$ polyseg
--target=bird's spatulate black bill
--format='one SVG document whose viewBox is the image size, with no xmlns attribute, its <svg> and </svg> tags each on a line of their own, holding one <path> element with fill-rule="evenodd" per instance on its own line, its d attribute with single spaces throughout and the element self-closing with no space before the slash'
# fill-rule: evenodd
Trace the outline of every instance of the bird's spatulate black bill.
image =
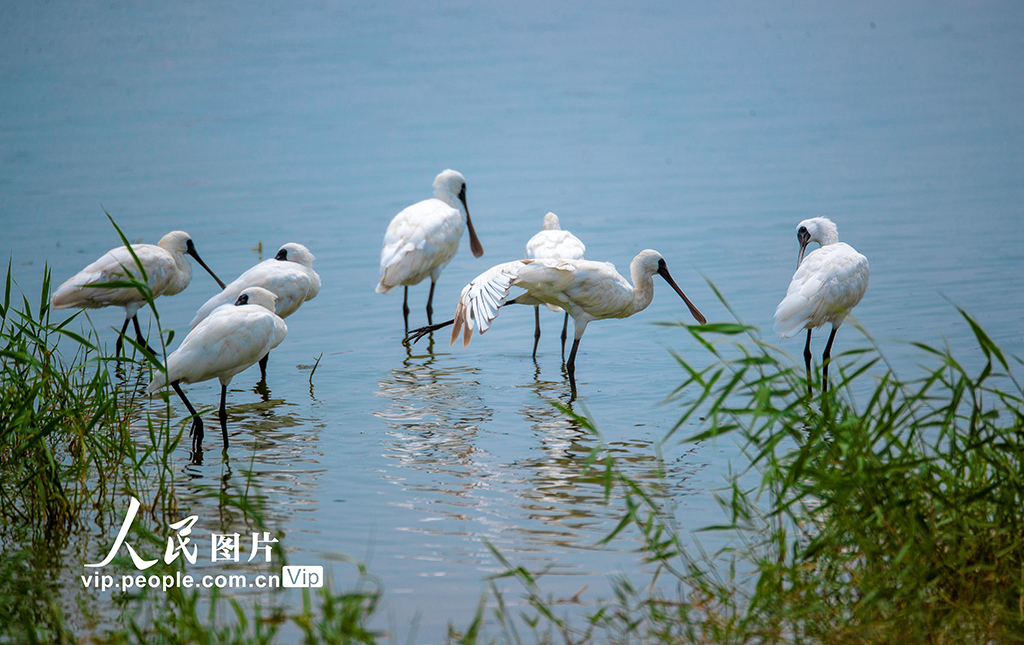
<svg viewBox="0 0 1024 645">
<path fill-rule="evenodd" d="M 470 238 L 471 251 L 475 257 L 481 257 L 484 252 L 483 248 L 475 231 L 466 202 L 465 193 L 465 189 L 464 187 L 459 196 L 467 215 L 467 226 Z"/>
<path fill-rule="evenodd" d="M 193 243 L 190 239 L 187 244 L 187 253 L 195 259 L 197 263 L 209 273 L 222 289 L 226 288 L 226 285 L 219 278 L 205 263 L 200 257 L 195 248 Z"/>
<path fill-rule="evenodd" d="M 691 314 L 697 322 L 703 325 L 707 322 L 705 316 L 693 305 L 673 279 L 666 268 L 663 266 L 658 269 L 658 273 L 669 283 L 682 299 L 688 307 Z"/>
</svg>

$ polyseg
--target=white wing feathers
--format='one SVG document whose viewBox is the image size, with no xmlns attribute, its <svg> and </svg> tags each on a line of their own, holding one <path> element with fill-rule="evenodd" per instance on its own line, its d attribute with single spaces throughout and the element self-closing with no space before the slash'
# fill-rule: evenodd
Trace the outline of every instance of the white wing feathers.
<svg viewBox="0 0 1024 645">
<path fill-rule="evenodd" d="M 551 258 L 577 260 L 583 260 L 585 255 L 585 246 L 578 238 L 568 231 L 557 229 L 545 229 L 534 235 L 527 243 L 525 257 L 527 259 L 544 259 Z M 547 304 L 547 308 L 553 312 L 562 313 L 563 309 L 557 305 Z"/>
<path fill-rule="evenodd" d="M 505 304 L 511 287 L 518 286 L 527 289 L 528 293 L 518 296 L 516 301 L 522 304 L 559 304 L 544 297 L 549 294 L 554 298 L 573 280 L 576 269 L 574 264 L 555 258 L 538 260 L 521 260 L 496 265 L 473 280 L 462 291 L 456 311 L 451 338 L 452 345 L 462 332 L 464 348 L 470 343 L 474 327 L 482 334 L 488 330 L 492 321 L 497 317 L 499 308 Z"/>
<path fill-rule="evenodd" d="M 122 305 L 143 301 L 142 297 L 135 289 L 123 288 L 94 288 L 90 285 L 124 280 L 128 277 L 135 279 L 141 278 L 136 262 L 126 247 L 119 247 L 108 252 L 63 283 L 54 293 L 51 300 L 54 309 L 73 307 L 103 307 L 111 304 Z M 159 295 L 175 270 L 175 260 L 169 253 L 154 245 L 138 244 L 133 249 L 146 270 L 150 288 Z"/>
<path fill-rule="evenodd" d="M 394 217 L 385 234 L 380 259 L 380 279 L 375 291 L 379 293 L 388 293 L 398 286 L 416 284 L 432 274 L 437 275 L 447 265 L 457 252 L 464 224 L 460 211 L 437 199 L 429 199 L 409 206 Z"/>
<path fill-rule="evenodd" d="M 775 312 L 774 330 L 783 337 L 791 337 L 803 329 L 820 327 L 828 322 L 838 327 L 843 322 L 851 310 L 861 301 L 868 286 L 869 266 L 867 259 L 848 245 L 840 242 L 819 249 L 807 256 L 796 271 L 785 296 Z"/>
<path fill-rule="evenodd" d="M 558 230 L 542 230 L 532 237 L 526 245 L 526 259 L 556 258 L 580 260 L 585 257 L 585 245 L 575 236 L 568 231 Z"/>
<path fill-rule="evenodd" d="M 268 259 L 250 268 L 219 293 L 209 299 L 197 312 L 189 326 L 193 329 L 213 311 L 222 305 L 232 305 L 242 291 L 249 287 L 258 286 L 268 290 L 277 296 L 275 311 L 280 318 L 285 318 L 295 312 L 303 302 L 313 299 L 318 293 L 321 285 L 319 275 L 311 269 L 294 262 Z"/>
<path fill-rule="evenodd" d="M 450 344 L 454 344 L 464 326 L 463 347 L 468 346 L 471 340 L 474 325 L 478 328 L 481 334 L 485 332 L 496 317 L 499 309 L 505 302 L 518 273 L 527 261 L 513 261 L 492 267 L 466 285 L 462 291 L 456 310 Z"/>
<path fill-rule="evenodd" d="M 175 351 L 168 357 L 166 374 L 162 373 L 156 375 L 148 387 L 148 392 L 154 392 L 169 383 L 179 380 L 186 383 L 195 383 L 217 377 L 224 381 L 254 364 L 282 342 L 287 332 L 287 327 L 283 320 L 260 305 L 232 306 L 217 308 L 190 332 Z"/>
</svg>

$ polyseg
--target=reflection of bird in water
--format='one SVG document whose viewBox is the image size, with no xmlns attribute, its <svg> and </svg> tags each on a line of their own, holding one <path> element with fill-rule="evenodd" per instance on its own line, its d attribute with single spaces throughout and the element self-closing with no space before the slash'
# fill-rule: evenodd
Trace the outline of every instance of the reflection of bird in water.
<svg viewBox="0 0 1024 645">
<path fill-rule="evenodd" d="M 615 457 L 617 467 L 633 479 L 650 485 L 667 497 L 685 483 L 684 462 L 667 465 L 657 456 L 652 440 L 643 438 L 612 441 L 604 441 L 555 405 L 565 392 L 560 383 L 537 379 L 529 388 L 537 394 L 536 399 L 525 402 L 518 414 L 530 423 L 537 443 L 531 450 L 535 457 L 517 461 L 515 465 L 526 471 L 525 485 L 516 491 L 530 517 L 543 523 L 544 530 L 522 530 L 538 543 L 577 547 L 583 544 L 592 544 L 594 537 L 607 533 L 616 516 L 616 511 L 605 505 L 604 468 L 600 463 L 587 465 L 594 448 L 601 447 L 603 455 Z"/>
<path fill-rule="evenodd" d="M 392 436 L 401 437 L 401 441 L 392 447 L 401 459 L 429 465 L 438 461 L 449 463 L 468 464 L 474 449 L 472 440 L 481 425 L 489 420 L 492 414 L 475 390 L 476 385 L 465 377 L 471 378 L 476 369 L 453 363 L 450 368 L 439 365 L 430 345 L 426 356 L 412 355 L 412 345 L 406 344 L 407 356 L 401 367 L 393 369 L 386 378 L 379 381 L 379 395 L 389 400 L 388 404 L 374 415 L 384 420 L 392 430 Z"/>
<path fill-rule="evenodd" d="M 407 354 L 400 367 L 395 368 L 379 381 L 379 396 L 386 400 L 384 406 L 374 414 L 388 426 L 385 456 L 395 461 L 401 472 L 390 471 L 384 478 L 395 482 L 411 494 L 406 504 L 415 509 L 421 518 L 467 520 L 464 509 L 487 504 L 477 492 L 489 475 L 488 455 L 476 446 L 478 430 L 494 416 L 480 397 L 473 377 L 476 370 L 450 361 L 450 367 L 442 365 L 432 351 L 424 355 L 413 355 L 411 345 L 406 344 Z M 440 526 L 431 525 L 430 530 L 418 524 L 413 530 L 442 531 Z"/>
</svg>

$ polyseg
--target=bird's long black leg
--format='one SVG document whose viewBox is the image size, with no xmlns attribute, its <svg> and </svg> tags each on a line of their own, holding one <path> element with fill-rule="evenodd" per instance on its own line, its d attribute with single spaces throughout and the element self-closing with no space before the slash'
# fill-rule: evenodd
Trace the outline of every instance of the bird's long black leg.
<svg viewBox="0 0 1024 645">
<path fill-rule="evenodd" d="M 227 385 L 223 384 L 221 386 L 221 396 L 219 412 L 219 418 L 222 430 L 223 446 L 224 450 L 227 450 L 228 444 L 227 424 L 226 403 Z"/>
<path fill-rule="evenodd" d="M 569 318 L 568 311 L 564 315 L 564 319 L 563 326 L 561 334 L 561 350 L 562 358 L 564 361 L 565 355 L 565 348 L 567 336 L 567 326 Z"/>
<path fill-rule="evenodd" d="M 157 353 L 148 344 L 147 340 L 142 333 L 140 324 L 136 314 L 132 319 L 132 320 L 136 334 L 136 339 L 139 344 L 147 349 L 152 354 L 156 357 Z"/>
<path fill-rule="evenodd" d="M 572 396 L 575 397 L 576 393 L 576 383 L 574 374 L 575 372 L 575 360 L 580 340 L 579 338 L 575 338 L 573 343 L 567 365 L 567 369 L 570 381 L 571 391 Z"/>
<path fill-rule="evenodd" d="M 535 332 L 534 336 L 535 340 L 533 350 L 532 358 L 536 358 L 536 354 L 539 342 L 541 336 L 540 319 L 539 306 L 535 306 Z"/>
<path fill-rule="evenodd" d="M 808 387 L 808 397 L 812 396 L 812 383 L 811 360 L 812 356 L 810 348 L 812 329 L 807 329 L 807 338 L 804 350 L 804 354 L 806 369 L 806 375 Z"/>
<path fill-rule="evenodd" d="M 181 388 L 178 380 L 171 383 L 172 387 L 184 403 L 193 418 L 193 421 L 190 432 L 192 436 L 192 448 L 193 452 L 200 452 L 204 433 L 203 423 L 200 416 L 185 395 Z"/>
<path fill-rule="evenodd" d="M 404 322 L 406 334 L 409 330 L 408 325 L 408 319 L 410 311 L 408 304 L 408 291 L 409 289 L 407 285 L 404 289 L 403 312 Z"/>
<path fill-rule="evenodd" d="M 830 360 L 831 350 L 837 330 L 835 326 L 833 326 L 832 330 L 823 354 L 823 370 L 822 393 L 827 392 L 828 386 L 828 368 Z"/>
<path fill-rule="evenodd" d="M 115 358 L 120 356 L 123 345 L 123 339 L 131 319 L 126 318 L 123 325 L 120 333 L 117 339 L 115 347 Z"/>
<path fill-rule="evenodd" d="M 432 279 L 430 286 L 426 308 L 426 311 L 428 320 L 428 324 L 432 324 L 432 312 L 433 314 L 432 302 L 436 283 Z"/>
<path fill-rule="evenodd" d="M 259 364 L 260 369 L 261 373 L 261 381 L 266 382 L 266 370 L 268 362 L 269 356 L 269 351 L 264 357 L 260 359 Z"/>
</svg>

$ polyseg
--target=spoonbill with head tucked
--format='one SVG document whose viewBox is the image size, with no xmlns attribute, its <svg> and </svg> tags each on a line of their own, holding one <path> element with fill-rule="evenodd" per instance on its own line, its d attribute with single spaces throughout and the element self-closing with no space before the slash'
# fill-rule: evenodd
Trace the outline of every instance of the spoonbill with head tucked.
<svg viewBox="0 0 1024 645">
<path fill-rule="evenodd" d="M 550 212 L 544 216 L 542 230 L 535 235 L 527 242 L 526 247 L 525 259 L 541 259 L 556 258 L 572 260 L 583 260 L 585 253 L 585 245 L 575 236 L 568 231 L 561 230 L 558 216 Z M 533 357 L 535 357 L 541 333 L 540 322 L 539 305 L 535 305 L 535 340 L 533 350 Z M 567 335 L 568 312 L 565 312 L 561 336 L 562 356 L 564 360 L 565 346 Z M 550 310 L 557 313 L 563 311 L 560 307 L 553 305 L 546 305 Z"/>
<path fill-rule="evenodd" d="M 145 274 L 154 298 L 163 295 L 174 295 L 187 288 L 192 276 L 192 268 L 185 255 L 190 255 L 211 275 L 222 289 L 225 285 L 200 258 L 189 235 L 182 231 L 172 231 L 161 238 L 157 245 L 135 244 L 129 249 L 123 246 L 111 250 L 62 284 L 53 294 L 50 305 L 55 309 L 76 308 L 100 308 L 110 306 L 124 306 L 125 320 L 116 344 L 116 356 L 120 355 L 124 335 L 130 321 L 134 323 L 137 341 L 141 345 L 146 345 L 136 313 L 147 301 L 135 287 L 121 287 L 111 288 L 91 286 L 130 279 L 143 280 L 131 250 L 135 255 Z"/>
<path fill-rule="evenodd" d="M 434 197 L 409 206 L 395 216 L 386 230 L 380 258 L 380 279 L 375 292 L 385 294 L 400 286 L 405 286 L 403 312 L 406 330 L 408 330 L 408 287 L 417 284 L 429 276 L 431 283 L 426 307 L 428 323 L 432 323 L 432 301 L 436 282 L 442 271 L 456 254 L 464 228 L 468 228 L 472 253 L 476 257 L 482 256 L 483 250 L 472 223 L 466 203 L 466 183 L 462 174 L 450 169 L 442 172 L 434 180 Z"/>
<path fill-rule="evenodd" d="M 572 393 L 576 392 L 574 363 L 581 337 L 590 321 L 613 318 L 625 318 L 643 310 L 651 303 L 654 293 L 653 276 L 657 274 L 663 277 L 681 297 L 688 307 L 692 316 L 703 325 L 707 320 L 688 299 L 672 278 L 662 255 L 655 250 L 644 250 L 632 260 L 630 267 L 632 286 L 609 263 L 580 260 L 550 259 L 522 260 L 496 265 L 476 278 L 462 290 L 454 320 L 417 329 L 409 334 L 414 341 L 435 330 L 454 324 L 451 339 L 452 345 L 463 332 L 463 346 L 469 345 L 474 327 L 485 334 L 501 307 L 508 304 L 553 305 L 561 307 L 573 318 L 575 326 L 574 341 L 567 365 Z M 527 292 L 511 300 L 506 300 L 512 286 L 522 287 Z"/>
<path fill-rule="evenodd" d="M 837 226 L 827 218 L 819 217 L 801 221 L 797 228 L 797 236 L 799 243 L 798 265 L 784 298 L 776 308 L 774 330 L 784 338 L 792 337 L 803 329 L 808 330 L 804 353 L 808 382 L 808 395 L 812 393 L 811 353 L 810 346 L 812 329 L 819 328 L 828 323 L 832 323 L 832 330 L 823 354 L 822 392 L 826 392 L 828 388 L 827 374 L 831 350 L 837 330 L 851 311 L 863 298 L 869 282 L 869 265 L 866 257 L 847 244 L 839 242 Z M 820 248 L 804 256 L 809 242 L 818 242 Z"/>
<path fill-rule="evenodd" d="M 296 311 L 304 301 L 310 300 L 317 296 L 321 285 L 320 276 L 311 268 L 315 257 L 304 245 L 296 243 L 288 243 L 282 246 L 274 258 L 266 260 L 247 270 L 221 292 L 208 300 L 197 312 L 189 327 L 193 329 L 213 311 L 218 307 L 233 303 L 245 288 L 255 286 L 262 287 L 277 296 L 275 313 L 282 319 L 286 318 Z M 265 380 L 269 354 L 260 359 L 261 379 Z"/>
<path fill-rule="evenodd" d="M 253 365 L 282 342 L 287 332 L 287 326 L 281 318 L 274 313 L 277 296 L 262 287 L 246 287 L 239 295 L 232 306 L 218 307 L 189 332 L 181 344 L 167 359 L 166 372 L 157 374 L 147 388 L 152 393 L 169 384 L 182 400 L 193 418 L 191 430 L 194 454 L 201 450 L 204 428 L 201 418 L 180 387 L 180 383 L 195 383 L 215 378 L 220 379 L 221 391 L 219 414 L 224 448 L 228 447 L 226 419 L 226 393 L 233 376 Z"/>
</svg>

